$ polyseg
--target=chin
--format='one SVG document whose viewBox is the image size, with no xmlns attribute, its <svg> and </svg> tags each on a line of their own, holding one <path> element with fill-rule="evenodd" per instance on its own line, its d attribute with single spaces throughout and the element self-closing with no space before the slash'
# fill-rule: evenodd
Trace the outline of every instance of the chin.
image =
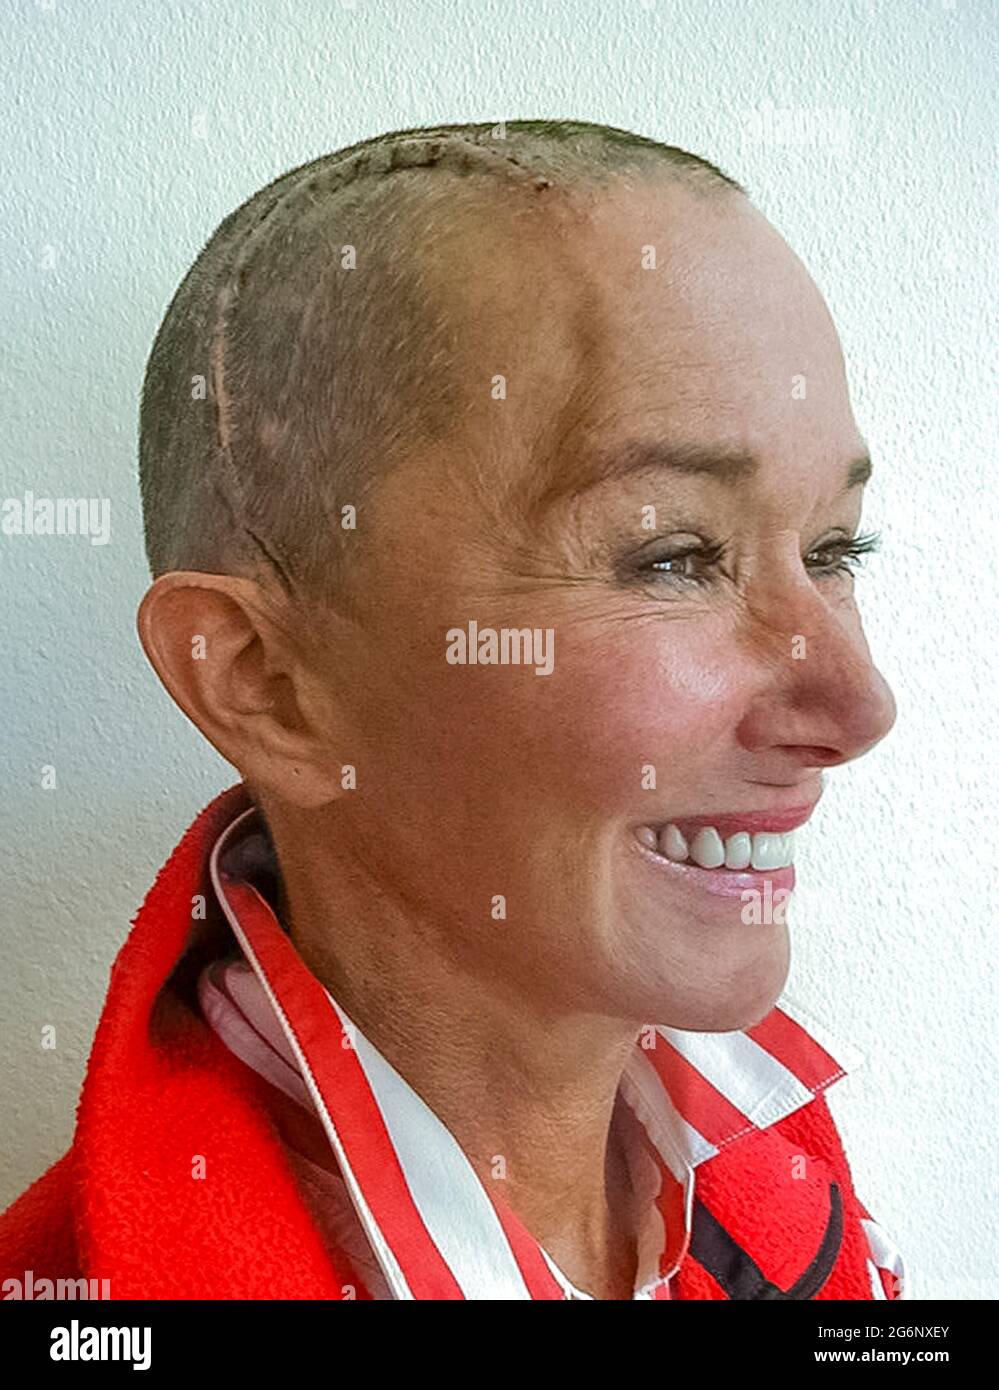
<svg viewBox="0 0 999 1390">
<path fill-rule="evenodd" d="M 785 930 L 770 928 L 779 931 L 779 938 L 765 954 L 728 971 L 719 970 L 717 961 L 705 962 L 700 969 L 685 971 L 683 981 L 675 974 L 669 979 L 661 979 L 661 960 L 649 968 L 638 990 L 633 990 L 626 1017 L 639 1017 L 645 1022 L 696 1032 L 724 1032 L 745 1030 L 754 1026 L 769 1014 L 785 987 L 790 963 L 789 941 Z"/>
<path fill-rule="evenodd" d="M 673 1026 L 700 1032 L 718 1032 L 743 1031 L 752 1028 L 770 1013 L 781 993 L 781 989 L 768 993 L 763 1001 L 759 999 L 726 1001 L 704 1011 L 686 1014 L 689 1020 Z"/>
</svg>

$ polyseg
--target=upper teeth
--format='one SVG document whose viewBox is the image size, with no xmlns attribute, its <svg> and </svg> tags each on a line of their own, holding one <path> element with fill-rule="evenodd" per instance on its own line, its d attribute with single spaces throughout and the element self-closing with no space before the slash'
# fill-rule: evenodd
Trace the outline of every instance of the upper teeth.
<svg viewBox="0 0 999 1390">
<path fill-rule="evenodd" d="M 739 831 L 723 839 L 714 827 L 708 826 L 698 831 L 689 845 L 675 824 L 669 823 L 659 832 L 648 826 L 640 827 L 639 838 L 648 846 L 673 862 L 685 862 L 689 857 L 697 866 L 709 869 L 724 867 L 733 870 L 751 868 L 755 870 L 774 869 L 789 866 L 793 861 L 794 833 L 777 834 L 768 832 L 751 833 Z"/>
</svg>

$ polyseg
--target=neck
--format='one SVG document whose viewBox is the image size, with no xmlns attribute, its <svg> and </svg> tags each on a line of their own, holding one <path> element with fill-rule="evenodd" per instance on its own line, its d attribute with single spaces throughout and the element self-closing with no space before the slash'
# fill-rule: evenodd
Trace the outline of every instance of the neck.
<svg viewBox="0 0 999 1390">
<path fill-rule="evenodd" d="M 357 865 L 302 851 L 281 853 L 281 833 L 269 814 L 283 873 L 282 917 L 306 966 L 327 988 L 353 1022 L 452 1133 L 490 1195 L 504 1200 L 574 1284 L 597 1297 L 631 1297 L 635 1264 L 634 1214 L 621 1142 L 627 1107 L 615 1104 L 621 1076 L 637 1037 L 637 1028 L 620 1020 L 569 1011 L 540 994 L 528 977 L 518 983 L 489 968 L 474 970 L 435 923 L 400 907 Z"/>
</svg>

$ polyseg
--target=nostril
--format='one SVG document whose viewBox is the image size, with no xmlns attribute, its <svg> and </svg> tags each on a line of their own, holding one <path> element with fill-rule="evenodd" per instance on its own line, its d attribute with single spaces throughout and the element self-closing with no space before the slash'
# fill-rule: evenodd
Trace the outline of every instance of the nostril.
<svg viewBox="0 0 999 1390">
<path fill-rule="evenodd" d="M 830 747 L 799 745 L 785 745 L 786 749 L 802 759 L 809 766 L 821 767 L 837 765 L 847 762 L 848 757 L 838 750 Z"/>
</svg>

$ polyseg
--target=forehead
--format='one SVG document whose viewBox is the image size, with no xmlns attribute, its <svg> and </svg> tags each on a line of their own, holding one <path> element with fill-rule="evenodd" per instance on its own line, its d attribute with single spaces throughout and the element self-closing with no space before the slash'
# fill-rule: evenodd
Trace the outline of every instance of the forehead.
<svg viewBox="0 0 999 1390">
<path fill-rule="evenodd" d="M 825 458 L 844 471 L 864 453 L 850 407 L 840 344 L 826 305 L 800 260 L 763 216 L 739 195 L 698 191 L 671 181 L 615 182 L 559 200 L 460 213 L 432 255 L 469 389 L 457 455 L 475 453 L 496 486 L 513 490 L 522 501 L 598 480 L 622 447 L 671 446 L 690 452 L 702 445 L 760 459 L 797 459 L 804 469 Z"/>
</svg>

